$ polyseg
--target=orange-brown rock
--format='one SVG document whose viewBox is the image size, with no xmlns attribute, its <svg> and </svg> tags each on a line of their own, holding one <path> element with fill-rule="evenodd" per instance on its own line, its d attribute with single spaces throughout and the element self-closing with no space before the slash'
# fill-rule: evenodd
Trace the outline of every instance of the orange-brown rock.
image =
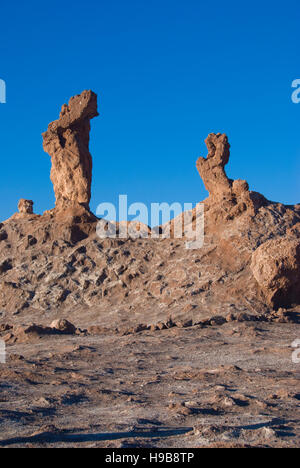
<svg viewBox="0 0 300 468">
<path fill-rule="evenodd" d="M 228 164 L 230 155 L 230 145 L 227 136 L 224 134 L 216 134 L 210 133 L 205 141 L 208 151 L 207 158 L 200 157 L 197 162 L 197 168 L 207 190 L 211 196 L 217 199 L 228 198 L 231 196 L 232 185 L 225 172 L 225 166 Z"/>
<path fill-rule="evenodd" d="M 251 267 L 253 274 L 264 294 L 269 304 L 277 308 L 281 306 L 290 306 L 300 303 L 300 242 L 298 239 L 286 238 L 280 238 L 268 241 L 263 244 L 253 253 L 252 258 Z"/>
<path fill-rule="evenodd" d="M 33 214 L 33 204 L 34 204 L 32 200 L 20 199 L 19 203 L 18 204 L 18 209 L 20 214 Z"/>
<path fill-rule="evenodd" d="M 68 105 L 63 105 L 59 119 L 49 124 L 48 129 L 43 135 L 43 145 L 44 149 L 51 157 L 52 161 L 51 178 L 54 188 L 56 200 L 56 209 L 61 210 L 73 204 L 83 204 L 88 210 L 91 196 L 92 166 L 92 160 L 89 148 L 90 120 L 98 115 L 97 108 L 97 95 L 91 91 L 83 91 L 81 94 L 71 98 Z"/>
<path fill-rule="evenodd" d="M 268 201 L 263 196 L 255 192 L 250 192 L 248 183 L 243 180 L 232 180 L 227 177 L 224 167 L 228 164 L 230 156 L 230 145 L 226 134 L 216 133 L 218 134 L 210 133 L 205 141 L 208 150 L 208 154 L 206 158 L 200 157 L 197 161 L 196 166 L 207 190 L 210 194 L 206 204 L 209 206 L 217 205 L 218 212 L 226 211 L 225 219 L 229 220 L 248 210 L 250 215 L 255 215 L 256 211 Z"/>
<path fill-rule="evenodd" d="M 63 319 L 58 319 L 54 321 L 53 321 L 50 326 L 51 329 L 57 330 L 62 333 L 69 334 L 75 334 L 76 330 L 76 327 L 71 323 L 67 320 Z"/>
<path fill-rule="evenodd" d="M 127 238 L 103 239 L 98 237 L 96 227 L 99 221 L 89 210 L 91 171 L 91 156 L 88 149 L 90 119 L 97 114 L 97 99 L 94 93 L 86 91 L 70 100 L 69 106 L 64 106 L 59 120 L 52 123 L 44 136 L 44 146 L 53 159 L 51 175 L 56 196 L 56 207 L 40 216 L 28 213 L 31 205 L 22 201 L 20 211 L 0 225 L 0 313 L 17 314 L 21 317 L 53 310 L 57 318 L 62 314 L 71 320 L 74 313 L 92 309 L 102 319 L 101 326 L 107 327 L 113 319 L 116 328 L 140 313 L 147 314 L 147 323 L 163 323 L 170 314 L 176 323 L 190 318 L 196 322 L 213 317 L 227 317 L 232 312 L 236 318 L 239 312 L 265 312 L 273 300 L 286 302 L 286 294 L 269 293 L 268 280 L 257 282 L 250 266 L 253 252 L 271 238 L 279 240 L 286 236 L 296 239 L 300 231 L 300 206 L 286 206 L 266 200 L 262 195 L 249 191 L 247 181 L 230 180 L 224 171 L 229 158 L 229 144 L 226 135 L 212 134 L 207 138 L 208 158 L 199 160 L 198 168 L 211 195 L 203 202 L 205 209 L 205 241 L 201 248 L 186 250 L 186 239 L 151 238 L 151 228 L 140 223 L 117 223 L 116 230 L 120 233 L 125 225 L 138 233 Z M 203 221 L 203 211 L 194 210 L 188 222 Z M 290 294 L 296 295 L 297 283 L 290 283 Z M 164 236 L 166 225 L 158 227 L 157 232 Z M 175 222 L 171 222 L 171 236 Z M 267 291 L 263 297 L 261 290 Z"/>
</svg>

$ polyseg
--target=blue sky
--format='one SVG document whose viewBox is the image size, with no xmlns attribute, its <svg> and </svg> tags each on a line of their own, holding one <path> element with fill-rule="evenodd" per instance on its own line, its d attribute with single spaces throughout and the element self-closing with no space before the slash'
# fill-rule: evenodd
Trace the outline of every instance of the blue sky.
<svg viewBox="0 0 300 468">
<path fill-rule="evenodd" d="M 54 207 L 54 196 L 50 178 L 50 157 L 43 152 L 41 134 L 58 115 L 62 104 L 85 89 L 92 89 L 98 94 L 100 116 L 92 122 L 91 148 L 94 164 L 92 210 L 101 202 L 115 202 L 119 194 L 127 194 L 129 202 L 199 202 L 208 195 L 195 168 L 195 160 L 206 153 L 204 140 L 209 132 L 227 132 L 232 146 L 231 159 L 227 169 L 229 177 L 247 179 L 252 190 L 260 191 L 269 199 L 291 204 L 300 202 L 299 174 L 300 170 L 300 153 L 299 136 L 300 106 L 292 103 L 292 81 L 300 77 L 299 46 L 300 1 L 239 1 L 161 0 L 59 1 L 46 2 L 28 1 L 1 2 L 0 78 L 7 83 L 7 104 L 0 104 L 1 205 L 0 219 L 6 219 L 16 211 L 19 197 L 34 199 L 36 213 Z"/>
</svg>

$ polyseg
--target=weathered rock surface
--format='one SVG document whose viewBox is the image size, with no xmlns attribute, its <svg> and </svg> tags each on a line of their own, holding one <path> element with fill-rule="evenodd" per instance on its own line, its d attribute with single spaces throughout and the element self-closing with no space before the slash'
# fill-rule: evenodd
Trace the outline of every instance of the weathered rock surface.
<svg viewBox="0 0 300 468">
<path fill-rule="evenodd" d="M 51 178 L 54 188 L 56 200 L 56 208 L 61 209 L 72 204 L 82 204 L 88 209 L 91 196 L 92 166 L 92 160 L 89 148 L 90 120 L 98 115 L 97 108 L 97 95 L 91 91 L 85 91 L 79 95 L 71 98 L 68 105 L 63 105 L 59 119 L 49 124 L 48 129 L 43 135 L 43 145 L 44 149 L 51 157 L 52 161 Z"/>
<path fill-rule="evenodd" d="M 34 204 L 32 200 L 20 199 L 19 203 L 18 204 L 18 209 L 20 214 L 33 214 L 33 204 Z"/>
<path fill-rule="evenodd" d="M 186 308 L 191 306 L 195 313 L 195 318 L 212 315 L 227 315 L 231 311 L 261 311 L 270 304 L 266 294 L 260 295 L 264 283 L 257 282 L 250 267 L 253 252 L 270 239 L 283 239 L 300 218 L 300 212 L 293 208 L 274 203 L 270 203 L 260 208 L 254 217 L 247 210 L 230 219 L 225 219 L 228 212 L 220 213 L 205 203 L 205 243 L 201 249 L 187 250 L 183 239 L 98 239 L 96 232 L 96 222 L 83 222 L 76 224 L 71 217 L 68 223 L 50 215 L 34 217 L 30 220 L 13 218 L 0 225 L 0 308 L 8 313 L 18 313 L 25 316 L 30 310 L 38 313 L 54 310 L 70 319 L 76 311 L 92 308 L 103 320 L 102 326 L 109 326 L 114 320 L 134 318 L 144 323 L 144 313 L 151 323 L 165 319 L 172 313 L 175 318 L 184 318 Z"/>
<path fill-rule="evenodd" d="M 300 243 L 299 239 L 285 238 L 281 238 L 271 240 L 263 244 L 253 253 L 251 267 L 253 273 L 260 287 L 263 291 L 268 302 L 275 307 L 296 305 L 300 303 Z"/>
<path fill-rule="evenodd" d="M 53 321 L 50 326 L 53 329 L 57 330 L 62 333 L 67 334 L 75 334 L 76 330 L 76 327 L 71 323 L 67 320 L 63 319 L 58 319 L 54 321 Z"/>
<path fill-rule="evenodd" d="M 232 180 L 227 177 L 224 167 L 228 164 L 230 156 L 230 146 L 227 135 L 218 133 L 218 134 L 211 133 L 205 141 L 208 149 L 207 158 L 200 157 L 197 161 L 196 165 L 200 175 L 209 194 L 209 198 L 206 202 L 207 206 L 216 210 L 219 214 L 226 211 L 225 219 L 231 219 L 247 210 L 251 215 L 255 215 L 258 209 L 263 205 L 267 204 L 267 200 L 261 195 L 255 192 L 250 192 L 248 183 L 243 180 Z"/>
<path fill-rule="evenodd" d="M 228 178 L 225 172 L 225 166 L 228 164 L 230 155 L 230 145 L 227 136 L 224 134 L 215 134 L 211 133 L 205 140 L 208 150 L 207 158 L 200 157 L 197 162 L 197 168 L 207 190 L 210 194 L 210 196 L 220 200 L 231 197 L 232 183 Z"/>
<path fill-rule="evenodd" d="M 186 312 L 192 310 L 196 321 L 211 316 L 227 317 L 231 313 L 264 312 L 271 306 L 287 304 L 286 297 L 293 297 L 293 302 L 300 303 L 294 290 L 298 282 L 291 279 L 289 285 L 282 278 L 290 278 L 290 271 L 295 273 L 294 264 L 284 259 L 291 257 L 288 249 L 281 252 L 285 268 L 278 280 L 275 271 L 269 274 L 259 258 L 264 257 L 272 265 L 272 257 L 266 243 L 266 254 L 263 245 L 271 239 L 279 241 L 287 235 L 296 239 L 300 232 L 300 205 L 286 206 L 266 200 L 262 195 L 249 191 L 248 182 L 228 179 L 224 169 L 231 155 L 227 135 L 212 134 L 207 137 L 208 157 L 198 159 L 197 167 L 210 194 L 204 202 L 205 214 L 205 243 L 200 249 L 186 250 L 186 239 L 149 238 L 152 229 L 139 223 L 130 225 L 117 222 L 117 232 L 128 226 L 136 235 L 126 239 L 99 239 L 96 230 L 98 220 L 89 210 L 92 168 L 89 146 L 90 119 L 97 115 L 97 96 L 89 90 L 70 100 L 68 106 L 64 105 L 59 119 L 51 124 L 44 136 L 44 148 L 52 157 L 51 177 L 56 195 L 56 207 L 40 216 L 29 213 L 31 209 L 30 202 L 22 201 L 20 211 L 0 225 L 0 307 L 6 314 L 49 313 L 66 313 L 69 320 L 74 313 L 92 308 L 95 314 L 102 317 L 101 326 L 106 327 L 115 321 L 128 321 L 133 317 L 143 323 L 145 313 L 150 323 L 163 321 L 171 315 L 178 320 L 185 320 Z M 163 235 L 168 227 L 174 235 L 174 221 L 155 230 Z M 196 220 L 198 213 L 196 209 L 192 214 L 192 223 Z M 282 293 L 275 292 L 277 282 Z M 252 257 L 257 248 L 259 252 Z"/>
</svg>

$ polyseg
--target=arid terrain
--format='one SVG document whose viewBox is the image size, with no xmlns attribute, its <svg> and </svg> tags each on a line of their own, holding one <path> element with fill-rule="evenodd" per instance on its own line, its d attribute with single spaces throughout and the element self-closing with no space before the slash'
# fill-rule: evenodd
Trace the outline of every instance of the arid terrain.
<svg viewBox="0 0 300 468">
<path fill-rule="evenodd" d="M 291 323 L 243 322 L 236 321 L 218 325 L 201 325 L 135 332 L 128 334 L 90 330 L 91 334 L 83 331 L 76 335 L 45 335 L 40 331 L 26 332 L 26 341 L 9 345 L 8 363 L 1 367 L 1 405 L 0 416 L 1 446 L 32 447 L 190 447 L 230 446 L 295 447 L 300 443 L 299 379 L 300 375 L 299 365 L 292 364 L 292 341 L 299 336 L 299 324 Z M 96 322 L 93 314 L 77 314 L 77 323 Z"/>
<path fill-rule="evenodd" d="M 210 196 L 204 202 L 204 246 L 188 250 L 186 236 L 177 239 L 176 219 L 158 228 L 161 238 L 153 239 L 147 226 L 135 226 L 141 237 L 122 239 L 99 238 L 96 231 L 99 220 L 90 210 L 92 163 L 89 147 L 90 120 L 98 115 L 96 94 L 85 91 L 62 107 L 60 118 L 50 124 L 43 136 L 45 150 L 52 158 L 51 178 L 56 198 L 56 206 L 42 215 L 34 214 L 33 200 L 20 200 L 18 213 L 0 224 L 0 339 L 6 343 L 7 361 L 0 365 L 0 446 L 11 447 L 297 447 L 300 439 L 300 365 L 292 361 L 293 342 L 300 338 L 300 205 L 287 206 L 267 200 L 263 195 L 251 191 L 246 181 L 229 179 L 224 171 L 231 155 L 227 135 L 211 134 L 206 139 L 208 156 L 197 161 L 197 168 Z M 195 207 L 192 219 L 193 227 L 200 215 Z"/>
</svg>

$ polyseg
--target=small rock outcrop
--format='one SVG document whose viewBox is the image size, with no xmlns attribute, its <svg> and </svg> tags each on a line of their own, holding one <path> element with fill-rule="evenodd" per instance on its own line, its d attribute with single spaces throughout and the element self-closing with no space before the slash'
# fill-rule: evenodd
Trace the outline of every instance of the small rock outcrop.
<svg viewBox="0 0 300 468">
<path fill-rule="evenodd" d="M 287 307 L 300 303 L 300 243 L 299 239 L 285 238 L 280 238 L 268 241 L 261 245 L 252 255 L 251 269 L 255 278 L 264 294 L 265 297 L 269 304 L 275 308 L 282 307 Z"/>
<path fill-rule="evenodd" d="M 32 200 L 20 199 L 19 203 L 18 204 L 18 209 L 20 214 L 33 214 L 33 204 L 34 204 Z"/>
<path fill-rule="evenodd" d="M 58 331 L 65 334 L 75 334 L 76 330 L 76 327 L 66 319 L 57 319 L 51 323 L 50 328 Z"/>
<path fill-rule="evenodd" d="M 91 196 L 92 168 L 92 159 L 89 149 L 90 120 L 98 115 L 97 106 L 97 95 L 91 91 L 83 91 L 81 94 L 71 98 L 68 105 L 64 104 L 61 110 L 59 119 L 49 124 L 48 129 L 43 135 L 43 145 L 44 149 L 51 157 L 52 161 L 51 178 L 54 188 L 56 200 L 56 209 L 60 210 L 73 204 L 81 204 L 88 210 Z"/>
</svg>

